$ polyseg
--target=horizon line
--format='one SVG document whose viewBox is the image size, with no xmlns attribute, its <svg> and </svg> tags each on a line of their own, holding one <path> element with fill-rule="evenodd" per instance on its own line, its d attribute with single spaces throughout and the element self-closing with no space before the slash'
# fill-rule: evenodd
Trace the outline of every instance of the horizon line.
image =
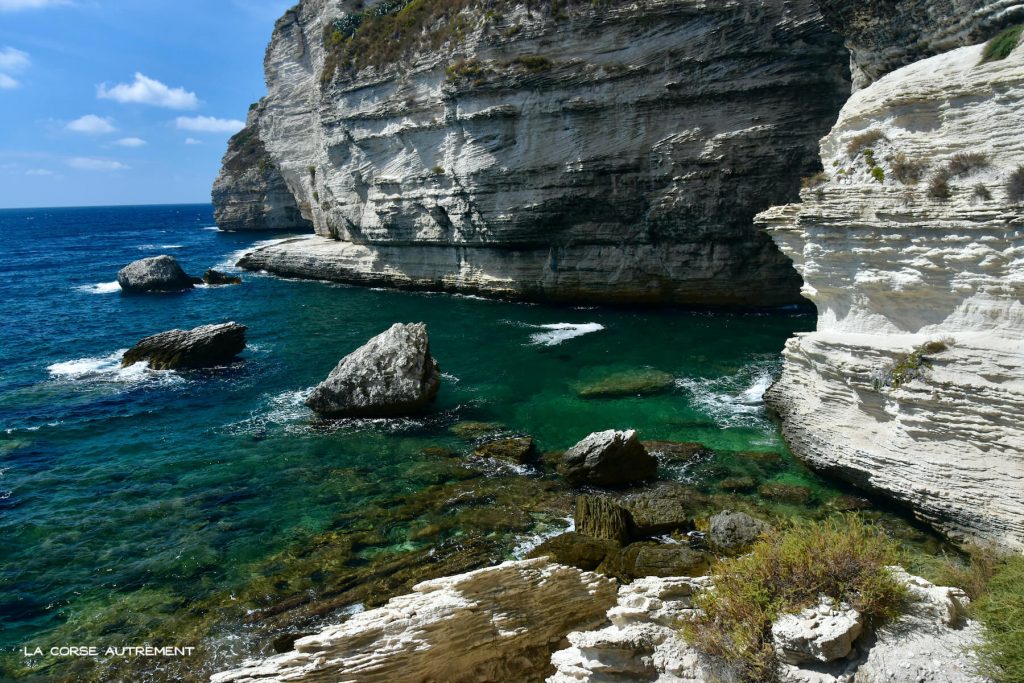
<svg viewBox="0 0 1024 683">
<path fill-rule="evenodd" d="M 64 209 L 117 208 L 149 207 L 172 206 L 194 206 L 205 205 L 212 206 L 212 201 L 204 202 L 164 202 L 133 204 L 98 204 L 76 205 L 35 206 L 25 207 L 0 207 L 0 211 Z"/>
</svg>

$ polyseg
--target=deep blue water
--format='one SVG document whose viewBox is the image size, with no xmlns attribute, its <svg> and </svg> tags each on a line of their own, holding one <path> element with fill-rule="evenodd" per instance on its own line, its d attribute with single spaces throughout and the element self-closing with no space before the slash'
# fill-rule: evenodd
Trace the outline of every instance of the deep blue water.
<svg viewBox="0 0 1024 683">
<path fill-rule="evenodd" d="M 445 295 L 383 291 L 244 274 L 245 284 L 170 295 L 123 296 L 114 284 L 117 270 L 137 257 L 172 253 L 192 275 L 212 266 L 230 269 L 234 254 L 264 237 L 218 233 L 207 205 L 0 211 L 0 541 L 0 649 L 62 644 L 70 635 L 102 646 L 140 643 L 170 614 L 187 621 L 189 608 L 218 593 L 246 590 L 271 558 L 339 526 L 339 519 L 439 481 L 426 447 L 467 448 L 448 429 L 459 420 L 492 421 L 536 438 L 542 450 L 563 449 L 593 430 L 635 427 L 645 439 L 700 441 L 718 450 L 785 451 L 779 436 L 757 399 L 778 368 L 778 353 L 792 332 L 812 328 L 813 319 L 803 314 L 733 315 L 702 312 L 550 307 Z M 325 376 L 341 357 L 396 321 L 429 323 L 432 350 L 446 374 L 435 409 L 417 419 L 318 423 L 302 404 L 303 393 Z M 119 353 L 142 337 L 160 331 L 228 320 L 249 325 L 249 345 L 242 362 L 229 368 L 187 375 L 118 366 Z M 671 373 L 676 383 L 667 393 L 643 398 L 583 399 L 577 394 L 582 385 L 620 373 L 653 370 Z M 440 540 L 396 526 L 372 553 L 400 553 Z M 513 535 L 497 539 L 510 549 L 522 539 Z M 205 624 L 194 635 L 218 642 Z M 790 481 L 805 476 L 788 470 L 776 476 Z M 273 599 L 291 597 L 282 583 Z"/>
</svg>

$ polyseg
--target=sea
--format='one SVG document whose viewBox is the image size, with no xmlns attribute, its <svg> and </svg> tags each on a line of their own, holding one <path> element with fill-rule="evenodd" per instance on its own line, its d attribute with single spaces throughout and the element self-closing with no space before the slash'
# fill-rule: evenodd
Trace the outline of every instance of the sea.
<svg viewBox="0 0 1024 683">
<path fill-rule="evenodd" d="M 814 316 L 805 308 L 739 313 L 688 310 L 550 306 L 455 295 L 362 288 L 243 272 L 233 265 L 248 248 L 288 235 L 232 234 L 216 230 L 210 205 L 0 210 L 0 680 L 205 680 L 209 672 L 288 647 L 295 636 L 382 602 L 422 577 L 522 556 L 544 538 L 571 527 L 571 495 L 540 468 L 485 463 L 471 454 L 481 441 L 503 435 L 530 436 L 547 458 L 596 430 L 635 428 L 643 439 L 702 443 L 707 449 L 691 463 L 664 463 L 659 476 L 714 496 L 722 479 L 803 485 L 813 493 L 794 514 L 813 515 L 848 493 L 806 471 L 791 457 L 761 398 L 780 370 L 780 353 L 788 336 L 813 329 Z M 347 354 L 395 322 L 425 322 L 444 378 L 436 404 L 421 415 L 398 419 L 320 420 L 303 405 L 308 392 Z M 150 333 L 234 320 L 248 326 L 248 345 L 238 362 L 211 370 L 180 373 L 119 364 L 124 350 Z M 123 295 L 116 281 L 117 270 L 135 259 L 170 253 L 193 275 L 211 267 L 242 276 L 243 284 L 156 295 Z M 145 646 L 195 648 L 191 656 L 124 657 L 105 649 Z M 733 505 L 758 506 L 758 489 L 747 487 Z M 634 394 L 616 395 L 615 385 L 637 386 Z"/>
</svg>

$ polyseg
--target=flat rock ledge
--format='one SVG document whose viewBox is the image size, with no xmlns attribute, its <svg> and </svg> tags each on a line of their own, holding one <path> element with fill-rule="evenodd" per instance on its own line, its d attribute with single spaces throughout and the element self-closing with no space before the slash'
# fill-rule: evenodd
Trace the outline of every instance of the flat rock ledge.
<svg viewBox="0 0 1024 683">
<path fill-rule="evenodd" d="M 356 416 L 392 416 L 417 412 L 435 398 L 440 387 L 440 368 L 430 353 L 427 326 L 422 323 L 408 324 L 396 323 L 386 331 L 374 337 L 364 345 L 343 358 L 323 382 L 316 386 L 306 401 L 307 406 L 322 415 L 333 417 Z"/>
<path fill-rule="evenodd" d="M 198 369 L 222 365 L 232 360 L 243 351 L 246 345 L 246 326 L 235 322 L 206 325 L 187 330 L 175 329 L 144 338 L 128 350 L 122 358 L 122 368 L 140 362 L 148 362 L 151 369 L 161 370 Z"/>
<path fill-rule="evenodd" d="M 542 681 L 550 671 L 550 655 L 569 631 L 599 626 L 616 600 L 616 582 L 595 574 L 537 559 L 512 562 L 415 585 L 412 593 L 392 599 L 385 606 L 355 615 L 344 623 L 296 641 L 294 651 L 211 676 L 212 683 L 262 683 L 282 681 L 321 681 L 371 683 L 420 683 L 425 680 L 452 683 L 487 681 Z"/>
<path fill-rule="evenodd" d="M 191 289 L 202 280 L 188 275 L 173 256 L 165 255 L 161 255 L 137 260 L 127 265 L 117 273 L 117 280 L 123 292 L 128 293 L 173 292 Z"/>
</svg>

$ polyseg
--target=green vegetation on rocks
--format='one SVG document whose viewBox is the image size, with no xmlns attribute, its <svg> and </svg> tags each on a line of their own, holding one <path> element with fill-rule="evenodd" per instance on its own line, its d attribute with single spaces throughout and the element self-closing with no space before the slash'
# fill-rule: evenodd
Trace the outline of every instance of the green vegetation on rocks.
<svg viewBox="0 0 1024 683">
<path fill-rule="evenodd" d="M 744 681 L 766 683 L 777 680 L 777 662 L 771 634 L 771 625 L 782 614 L 798 612 L 817 603 L 821 594 L 849 604 L 876 625 L 899 616 L 908 600 L 907 589 L 885 569 L 898 558 L 898 546 L 881 529 L 854 515 L 844 515 L 813 523 L 797 523 L 782 531 L 767 531 L 746 555 L 719 561 L 712 570 L 714 588 L 698 595 L 694 603 L 702 612 L 682 627 L 684 638 L 706 654 L 721 660 Z"/>
<path fill-rule="evenodd" d="M 1021 36 L 1024 31 L 1024 25 L 1018 25 L 1006 29 L 989 41 L 985 46 L 981 62 L 983 64 L 992 61 L 997 61 L 1002 60 L 1009 56 L 1018 45 L 1020 41 Z"/>
<path fill-rule="evenodd" d="M 668 373 L 648 368 L 619 372 L 580 386 L 578 390 L 578 395 L 583 398 L 613 398 L 626 396 L 649 395 L 659 393 L 669 389 L 673 386 L 674 380 L 673 376 Z"/>
</svg>

